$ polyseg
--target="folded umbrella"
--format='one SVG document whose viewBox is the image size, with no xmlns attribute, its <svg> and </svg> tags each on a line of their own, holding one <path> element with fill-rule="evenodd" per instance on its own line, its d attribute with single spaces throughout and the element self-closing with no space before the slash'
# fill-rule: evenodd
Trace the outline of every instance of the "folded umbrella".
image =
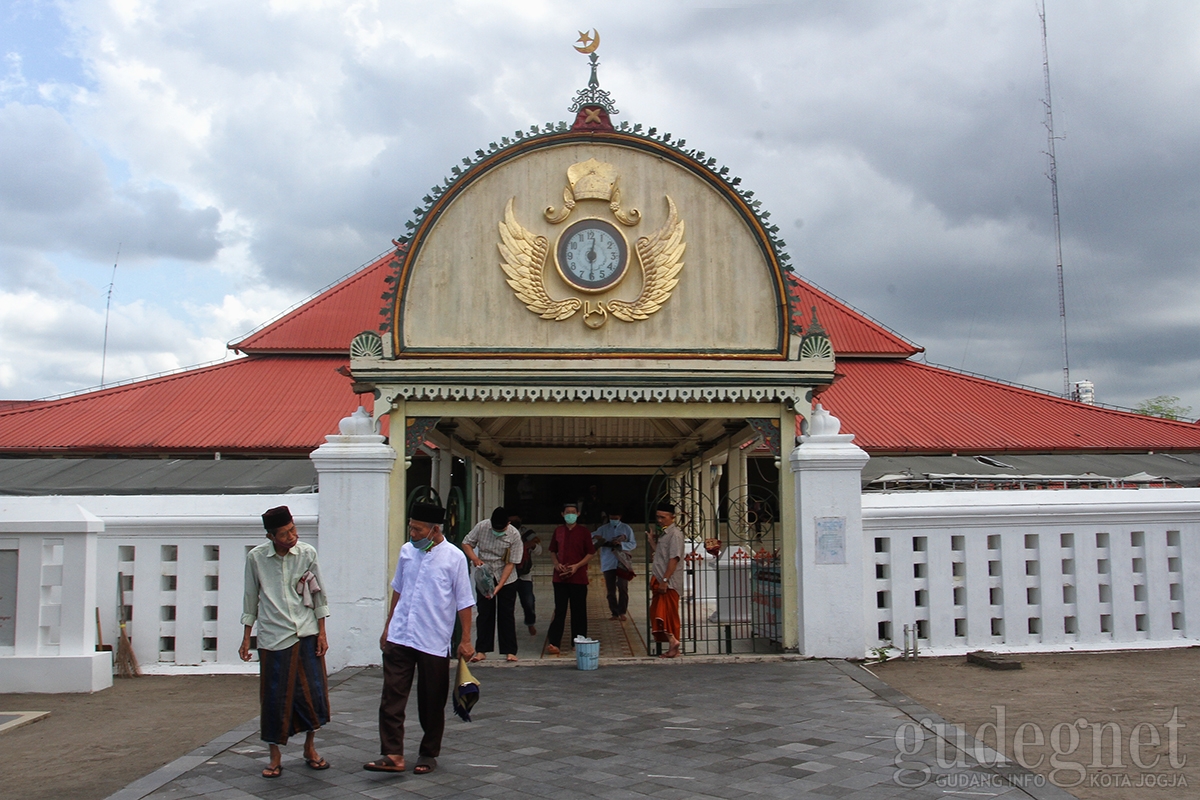
<svg viewBox="0 0 1200 800">
<path fill-rule="evenodd" d="M 479 698 L 479 681 L 473 677 L 468 667 L 467 661 L 459 655 L 455 684 L 452 694 L 454 712 L 465 721 L 471 721 L 470 712 Z"/>
</svg>

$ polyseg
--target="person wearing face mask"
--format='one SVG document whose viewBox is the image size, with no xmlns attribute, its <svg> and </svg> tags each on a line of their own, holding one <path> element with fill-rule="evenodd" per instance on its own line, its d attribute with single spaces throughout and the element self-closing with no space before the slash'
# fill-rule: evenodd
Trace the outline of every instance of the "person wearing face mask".
<svg viewBox="0 0 1200 800">
<path fill-rule="evenodd" d="M 524 547 L 520 532 L 510 524 L 508 512 L 502 507 L 496 507 L 489 520 L 480 521 L 463 540 L 462 549 L 476 570 L 486 570 L 491 576 L 493 588 L 488 594 L 480 591 L 476 582 L 477 632 L 473 662 L 482 661 L 494 647 L 494 637 L 498 629 L 500 651 L 510 663 L 517 661 L 517 641 L 515 623 L 515 606 L 517 595 L 517 580 L 516 567 L 521 561 Z"/>
<path fill-rule="evenodd" d="M 596 553 L 591 534 L 585 526 L 578 524 L 578 506 L 568 503 L 563 510 L 564 524 L 556 528 L 548 548 L 553 565 L 554 615 L 547 636 L 547 652 L 552 655 L 559 655 L 568 607 L 571 619 L 571 642 L 578 636 L 587 636 L 587 600 L 588 580 L 587 565 Z"/>
<path fill-rule="evenodd" d="M 622 558 L 618 553 L 627 554 L 636 549 L 636 541 L 632 528 L 623 522 L 620 508 L 609 509 L 607 522 L 596 529 L 592 540 L 600 552 L 601 570 L 605 580 L 607 599 L 611 614 L 611 619 L 615 621 L 625 621 L 628 607 L 628 571 L 622 567 Z M 626 564 L 631 563 L 626 555 Z"/>
<path fill-rule="evenodd" d="M 409 541 L 401 547 L 393 580 L 391 605 L 380 641 L 383 657 L 383 681 L 379 717 L 381 758 L 363 765 L 365 771 L 401 773 L 407 769 L 403 751 L 405 711 L 415 674 L 417 685 L 418 713 L 423 735 L 413 774 L 427 774 L 436 768 L 445 726 L 445 712 L 450 686 L 450 652 L 456 616 L 463 630 L 457 653 L 467 660 L 475 653 L 470 641 L 474 599 L 465 554 L 443 537 L 442 528 L 446 510 L 434 504 L 415 503 L 410 511 Z"/>
<path fill-rule="evenodd" d="M 260 672 L 260 736 L 269 746 L 269 764 L 261 773 L 263 778 L 278 778 L 282 773 L 280 745 L 285 745 L 290 736 L 305 730 L 304 759 L 311 770 L 326 770 L 330 765 L 315 751 L 314 732 L 330 720 L 328 689 L 323 657 L 328 649 L 324 622 L 329 613 L 315 548 L 299 541 L 292 514 L 286 505 L 267 510 L 261 517 L 269 540 L 248 551 L 246 559 L 242 623 L 245 631 L 238 653 L 243 662 L 251 660 L 251 628 L 257 624 L 257 648 Z"/>
</svg>

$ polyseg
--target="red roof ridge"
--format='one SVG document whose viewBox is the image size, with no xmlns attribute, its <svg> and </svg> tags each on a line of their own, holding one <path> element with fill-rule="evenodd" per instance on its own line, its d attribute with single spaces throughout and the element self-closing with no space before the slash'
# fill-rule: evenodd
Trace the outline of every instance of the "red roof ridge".
<svg viewBox="0 0 1200 800">
<path fill-rule="evenodd" d="M 317 308 L 372 274 L 374 270 L 383 265 L 389 264 L 397 249 L 393 247 L 351 271 L 247 333 L 240 338 L 229 342 L 227 348 L 236 352 L 316 352 L 345 353 L 349 351 L 349 339 L 339 348 L 315 347 L 302 345 L 293 347 L 255 347 L 255 342 L 260 342 L 274 334 L 280 333 L 279 329 Z"/>
<path fill-rule="evenodd" d="M 363 399 L 355 396 L 346 378 L 335 370 L 349 361 L 346 355 L 307 354 L 303 355 L 251 355 L 208 366 L 103 389 L 0 414 L 0 452 L 7 454 L 167 454 L 218 453 L 308 455 Z M 281 413 L 277 403 L 280 386 L 303 385 L 304 391 L 289 397 L 288 413 Z"/>
<path fill-rule="evenodd" d="M 1197 424 L 1190 420 L 1174 419 L 1141 413 L 1135 409 L 1101 402 L 1085 403 L 1063 397 L 1053 391 L 986 375 L 955 367 L 926 361 L 914 361 L 910 359 L 908 362 L 916 366 L 949 372 L 976 382 L 992 385 L 997 385 L 1004 389 L 1026 392 L 1076 408 L 1081 406 L 1124 415 L 1131 415 L 1138 418 L 1187 426 L 1194 429 Z"/>
<path fill-rule="evenodd" d="M 35 401 L 27 401 L 26 405 L 6 409 L 0 408 L 0 417 L 11 417 L 19 414 L 33 412 L 51 407 L 61 407 L 77 402 L 138 390 L 146 386 L 170 382 L 171 380 L 188 378 L 192 376 L 240 364 L 252 356 L 238 356 L 232 358 L 179 368 L 123 380 L 42 398 Z"/>
<path fill-rule="evenodd" d="M 914 353 L 925 353 L 925 348 L 909 339 L 905 336 L 839 296 L 793 270 L 786 273 L 786 277 L 807 285 L 818 292 L 825 295 L 871 324 L 879 328 L 884 332 L 896 338 L 913 349 Z M 853 354 L 861 357 L 864 354 Z M 804 309 L 797 310 L 802 313 Z"/>
<path fill-rule="evenodd" d="M 1133 411 L 1086 404 L 1047 392 L 909 359 L 865 358 L 840 361 L 837 370 L 845 376 L 820 395 L 823 406 L 842 420 L 842 430 L 857 435 L 856 443 L 871 453 L 1116 452 L 1200 451 L 1200 425 L 1145 415 Z"/>
</svg>

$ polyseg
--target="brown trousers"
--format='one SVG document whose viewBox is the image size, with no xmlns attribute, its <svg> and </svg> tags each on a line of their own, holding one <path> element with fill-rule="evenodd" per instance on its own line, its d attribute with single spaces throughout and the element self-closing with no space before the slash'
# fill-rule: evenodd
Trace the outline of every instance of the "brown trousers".
<svg viewBox="0 0 1200 800">
<path fill-rule="evenodd" d="M 416 673 L 419 722 L 424 734 L 420 744 L 419 756 L 438 757 L 445 725 L 445 711 L 450 686 L 449 657 L 435 656 L 408 647 L 386 642 L 383 651 L 383 685 L 379 716 L 381 755 L 403 755 L 405 712 L 414 677 Z"/>
</svg>

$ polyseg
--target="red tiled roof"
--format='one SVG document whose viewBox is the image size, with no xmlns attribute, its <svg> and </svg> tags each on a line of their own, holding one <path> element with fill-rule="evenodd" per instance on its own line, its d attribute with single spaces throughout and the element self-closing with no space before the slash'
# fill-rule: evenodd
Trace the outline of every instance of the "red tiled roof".
<svg viewBox="0 0 1200 800">
<path fill-rule="evenodd" d="M 837 357 L 890 356 L 906 358 L 924 349 L 906 341 L 900 336 L 791 273 L 786 273 L 793 324 L 799 323 L 806 331 L 812 319 L 812 308 L 816 308 L 818 321 L 827 332 Z"/>
<path fill-rule="evenodd" d="M 306 454 L 324 441 L 324 435 L 337 432 L 338 421 L 356 408 L 360 399 L 350 391 L 350 381 L 334 370 L 348 364 L 348 356 L 309 355 L 300 357 L 264 356 L 241 358 L 214 366 L 195 369 L 0 413 L 0 452 L 50 455 L 64 453 L 181 454 L 218 451 L 263 454 Z M 371 396 L 363 396 L 367 408 L 371 407 Z"/>
<path fill-rule="evenodd" d="M 39 400 L 0 400 L 0 412 L 7 411 L 39 404 L 43 402 Z"/>
<path fill-rule="evenodd" d="M 820 395 L 819 402 L 842 421 L 842 432 L 856 434 L 855 443 L 872 453 L 1002 452 L 1200 450 L 1200 426 L 1082 404 L 916 362 L 872 359 L 838 361 L 837 371 L 845 376 Z"/>
<path fill-rule="evenodd" d="M 393 251 L 385 254 L 359 271 L 278 319 L 230 345 L 230 349 L 247 353 L 327 353 L 347 354 L 352 338 L 365 330 L 378 330 L 386 277 L 392 274 Z"/>
<path fill-rule="evenodd" d="M 380 299 L 387 287 L 385 280 L 392 272 L 393 253 L 387 253 L 355 274 L 304 304 L 230 346 L 234 350 L 247 353 L 347 353 L 352 338 L 364 330 L 377 330 L 380 322 L 379 311 L 385 303 Z M 791 307 L 806 328 L 811 319 L 811 308 L 816 307 L 819 321 L 828 332 L 837 356 L 907 357 L 922 350 L 836 299 L 787 272 Z"/>
<path fill-rule="evenodd" d="M 232 361 L 52 401 L 36 401 L 0 409 L 0 454 L 113 454 L 136 455 L 224 453 L 306 455 L 359 403 L 346 378 L 334 371 L 348 363 L 348 343 L 359 331 L 377 328 L 386 278 L 392 271 L 390 253 L 305 304 L 232 346 L 251 355 Z M 845 377 L 821 395 L 821 403 L 842 420 L 844 430 L 857 435 L 856 442 L 871 453 L 888 453 L 1200 450 L 1200 425 L 1169 421 L 1085 405 L 907 360 L 919 348 L 799 279 L 788 280 L 793 309 L 809 321 L 814 304 L 840 358 L 836 369 Z"/>
</svg>

